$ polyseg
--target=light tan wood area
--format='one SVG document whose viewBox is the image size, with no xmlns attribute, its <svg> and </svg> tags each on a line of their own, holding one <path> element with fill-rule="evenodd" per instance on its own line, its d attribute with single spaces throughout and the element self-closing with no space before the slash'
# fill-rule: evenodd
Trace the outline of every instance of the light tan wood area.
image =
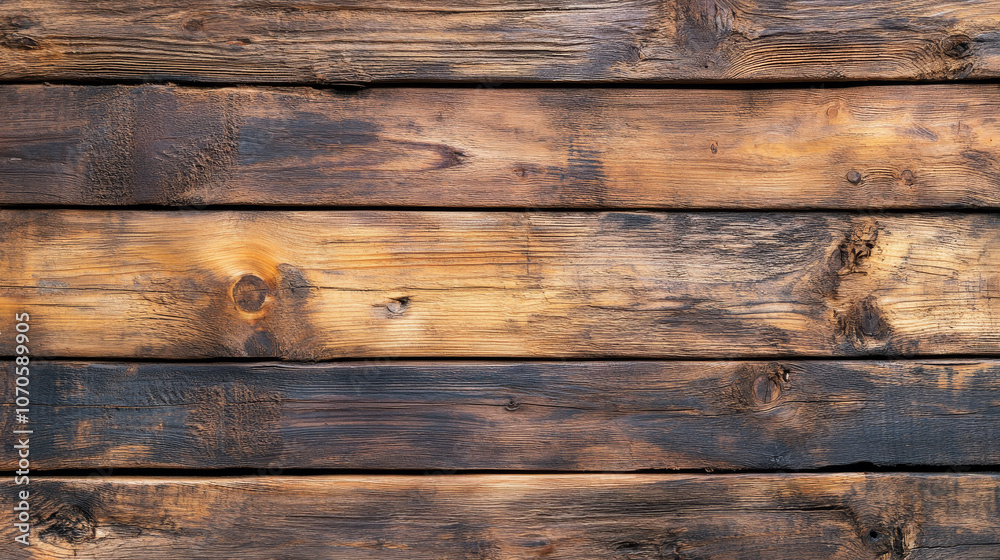
<svg viewBox="0 0 1000 560">
<path fill-rule="evenodd" d="M 0 315 L 11 329 L 14 313 L 31 313 L 31 351 L 37 356 L 177 359 L 240 356 L 310 360 L 349 357 L 700 357 L 996 354 L 1000 348 L 1000 262 L 997 218 L 990 214 L 851 215 L 843 214 L 396 212 L 255 212 L 15 211 L 1 211 L 0 261 L 7 272 L 0 290 Z M 2 355 L 14 355 L 14 339 L 0 341 Z"/>
</svg>

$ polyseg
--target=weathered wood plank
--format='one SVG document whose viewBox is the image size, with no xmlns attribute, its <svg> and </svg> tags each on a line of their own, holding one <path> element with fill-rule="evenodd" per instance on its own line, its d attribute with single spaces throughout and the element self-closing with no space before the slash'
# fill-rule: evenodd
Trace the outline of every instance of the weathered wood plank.
<svg viewBox="0 0 1000 560">
<path fill-rule="evenodd" d="M 991 214 L 850 215 L 846 214 L 395 212 L 171 212 L 50 210 L 31 211 L 0 211 L 0 265 L 6 272 L 0 292 L 0 330 L 12 333 L 15 312 L 31 314 L 31 352 L 40 357 L 185 359 L 227 356 L 274 357 L 303 360 L 351 357 L 706 357 L 997 354 L 1000 349 L 1000 218 Z M 0 355 L 13 356 L 15 339 L 3 337 Z"/>
<path fill-rule="evenodd" d="M 698 559 L 963 560 L 996 558 L 1000 553 L 1000 480 L 994 475 L 829 474 L 825 475 L 486 475 L 430 477 L 392 476 L 326 476 L 322 477 L 99 479 L 36 478 L 29 484 L 34 527 L 32 547 L 26 548 L 13 542 L 16 529 L 9 523 L 0 524 L 0 548 L 7 559 L 99 558 L 103 559 L 264 558 L 425 559 L 456 558 L 496 559 L 533 558 L 570 559 Z"/>
<path fill-rule="evenodd" d="M 1000 76 L 1000 5 L 994 0 L 915 0 L 863 2 L 784 0 L 597 0 L 583 4 L 566 0 L 509 2 L 497 0 L 402 0 L 375 5 L 359 0 L 331 4 L 307 0 L 173 2 L 168 6 L 139 6 L 129 1 L 12 0 L 0 7 L 1 80 L 102 79 L 185 80 L 204 82 L 305 83 L 493 80 L 543 82 L 604 81 L 826 80 L 990 78 Z"/>
<path fill-rule="evenodd" d="M 31 461 L 34 470 L 117 468 L 260 468 L 272 473 L 288 468 L 407 469 L 417 470 L 496 469 L 619 471 L 656 468 L 801 469 L 853 464 L 954 466 L 1000 464 L 1000 362 L 796 362 L 402 363 L 374 362 L 319 365 L 263 364 L 141 364 L 36 362 L 31 371 Z M 0 385 L 7 400 L 0 408 L 0 433 L 12 433 L 13 412 L 14 376 L 4 376 Z M 16 471 L 16 455 L 0 456 L 0 468 Z"/>
<path fill-rule="evenodd" d="M 877 208 L 996 207 L 1000 200 L 1000 85 L 954 85 L 856 87 L 829 89 L 709 90 L 546 89 L 504 90 L 393 88 L 346 94 L 308 89 L 140 87 L 0 86 L 0 204 L 158 205 L 251 204 L 364 206 L 630 208 Z"/>
</svg>

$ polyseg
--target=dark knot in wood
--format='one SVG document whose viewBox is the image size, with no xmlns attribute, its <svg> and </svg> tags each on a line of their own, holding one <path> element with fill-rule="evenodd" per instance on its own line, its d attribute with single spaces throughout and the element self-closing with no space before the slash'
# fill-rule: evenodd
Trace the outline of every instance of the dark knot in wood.
<svg viewBox="0 0 1000 560">
<path fill-rule="evenodd" d="M 47 520 L 48 525 L 40 534 L 43 541 L 61 541 L 73 544 L 78 544 L 95 539 L 96 529 L 94 518 L 81 507 L 74 505 L 67 505 L 59 510 Z"/>
<path fill-rule="evenodd" d="M 269 288 L 265 281 L 254 275 L 245 275 L 233 286 L 232 293 L 233 300 L 238 308 L 247 312 L 254 312 L 258 311 L 262 308 L 269 293 Z"/>
</svg>

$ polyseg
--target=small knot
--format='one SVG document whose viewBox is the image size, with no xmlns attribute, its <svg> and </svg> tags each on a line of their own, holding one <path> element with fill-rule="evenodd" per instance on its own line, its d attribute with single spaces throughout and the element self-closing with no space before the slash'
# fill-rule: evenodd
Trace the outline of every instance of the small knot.
<svg viewBox="0 0 1000 560">
<path fill-rule="evenodd" d="M 512 397 L 510 397 L 504 407 L 505 410 L 510 411 L 514 411 L 518 409 L 521 405 Z"/>
<path fill-rule="evenodd" d="M 717 142 L 713 142 L 710 146 L 710 150 L 713 154 L 717 154 L 718 152 L 718 144 Z"/>
<path fill-rule="evenodd" d="M 96 534 L 96 529 L 93 517 L 80 507 L 75 505 L 70 505 L 62 508 L 46 521 L 50 523 L 40 534 L 42 539 L 48 541 L 63 541 L 72 544 L 79 544 L 95 538 Z"/>
<path fill-rule="evenodd" d="M 941 45 L 942 52 L 946 55 L 953 58 L 963 58 L 971 55 L 972 45 L 971 38 L 964 35 L 953 35 L 942 40 Z"/>
<path fill-rule="evenodd" d="M 885 315 L 880 308 L 874 296 L 869 296 L 854 304 L 843 313 L 837 316 L 837 333 L 845 338 L 856 350 L 864 350 L 887 345 L 893 334 L 893 329 Z"/>
<path fill-rule="evenodd" d="M 855 184 L 859 184 L 862 178 L 859 172 L 855 170 L 852 170 L 847 173 L 847 179 L 850 183 Z"/>
<path fill-rule="evenodd" d="M 749 363 L 740 365 L 735 373 L 736 377 L 729 393 L 731 398 L 730 405 L 740 412 L 762 411 L 777 403 L 784 391 L 790 388 L 789 382 L 790 378 L 788 369 L 777 363 Z"/>
<path fill-rule="evenodd" d="M 254 312 L 258 311 L 262 308 L 269 293 L 269 288 L 265 281 L 254 275 L 245 275 L 232 287 L 232 297 L 237 307 L 243 311 L 248 312 Z"/>
<path fill-rule="evenodd" d="M 889 526 L 883 527 L 878 527 L 872 528 L 862 533 L 862 539 L 865 545 L 871 550 L 882 557 L 887 557 L 892 560 L 901 560 L 908 555 L 909 550 L 903 528 L 899 526 Z"/>
<path fill-rule="evenodd" d="M 30 17 L 25 15 L 15 15 L 3 19 L 0 23 L 0 27 L 6 27 L 10 29 L 15 29 L 22 30 L 31 28 L 37 25 L 37 22 Z"/>
<path fill-rule="evenodd" d="M 754 401 L 760 405 L 765 405 L 773 402 L 781 395 L 781 383 L 778 377 L 770 375 L 761 375 L 755 379 L 752 388 L 752 393 Z"/>
<path fill-rule="evenodd" d="M 5 37 L 0 42 L 5 46 L 12 49 L 17 49 L 30 50 L 38 48 L 40 46 L 39 42 L 28 36 L 17 35 L 13 36 Z"/>
<path fill-rule="evenodd" d="M 410 304 L 410 298 L 407 296 L 397 298 L 392 298 L 391 302 L 387 304 L 386 309 L 393 315 L 402 315 Z"/>
<path fill-rule="evenodd" d="M 246 46 L 252 43 L 249 38 L 241 38 L 233 40 L 227 41 L 226 43 L 228 50 L 233 51 L 239 51 L 244 50 Z"/>
</svg>

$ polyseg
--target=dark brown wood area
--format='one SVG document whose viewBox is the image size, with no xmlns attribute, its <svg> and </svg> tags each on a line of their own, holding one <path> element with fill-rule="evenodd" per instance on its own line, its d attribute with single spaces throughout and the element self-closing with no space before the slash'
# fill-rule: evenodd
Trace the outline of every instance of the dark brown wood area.
<svg viewBox="0 0 1000 560">
<path fill-rule="evenodd" d="M 0 559 L 221 560 L 405 559 L 410 560 L 999 560 L 1000 556 L 1000 109 L 1000 0 L 591 0 L 388 0 L 183 0 L 175 2 L 0 0 L 0 471 Z"/>
<path fill-rule="evenodd" d="M 7 558 L 58 559 L 70 557 L 132 560 L 138 557 L 155 560 L 181 557 L 378 559 L 502 558 L 701 559 L 789 558 L 824 560 L 978 560 L 995 557 L 1000 483 L 995 475 L 839 474 L 807 475 L 582 475 L 336 476 L 312 477 L 258 476 L 242 478 L 40 478 L 36 483 L 39 538 L 30 555 L 14 549 Z M 10 540 L 13 528 L 0 524 L 0 538 Z"/>
<path fill-rule="evenodd" d="M 339 364 L 199 364 L 38 362 L 34 372 L 35 446 L 32 456 L 38 469 L 137 468 L 260 468 L 271 469 L 332 468 L 434 471 L 481 469 L 590 471 L 626 471 L 642 469 L 803 469 L 871 463 L 879 465 L 952 466 L 1000 463 L 1000 364 L 993 362 L 923 360 L 883 362 L 852 361 L 432 363 L 371 360 Z M 0 409 L 0 431 L 11 431 L 14 404 L 7 401 Z M 3 468 L 16 469 L 13 456 L 4 456 Z M 6 381 L 3 395 L 13 395 L 12 382 Z"/>
<path fill-rule="evenodd" d="M 598 0 L 594 1 L 404 0 L 374 4 L 361 0 L 330 3 L 305 0 L 205 1 L 147 5 L 121 0 L 13 0 L 0 5 L 0 80 L 175 80 L 211 83 L 474 82 L 716 82 L 850 80 L 942 80 L 998 77 L 1000 73 L 1000 10 L 995 0 L 916 0 L 863 2 L 786 0 Z"/>
<path fill-rule="evenodd" d="M 0 86 L 0 203 L 46 205 L 243 205 L 561 208 L 693 208 L 774 209 L 995 208 L 1000 202 L 1000 89 L 994 84 L 758 89 L 374 89 L 353 93 L 297 88 L 189 88 L 170 86 Z"/>
</svg>

